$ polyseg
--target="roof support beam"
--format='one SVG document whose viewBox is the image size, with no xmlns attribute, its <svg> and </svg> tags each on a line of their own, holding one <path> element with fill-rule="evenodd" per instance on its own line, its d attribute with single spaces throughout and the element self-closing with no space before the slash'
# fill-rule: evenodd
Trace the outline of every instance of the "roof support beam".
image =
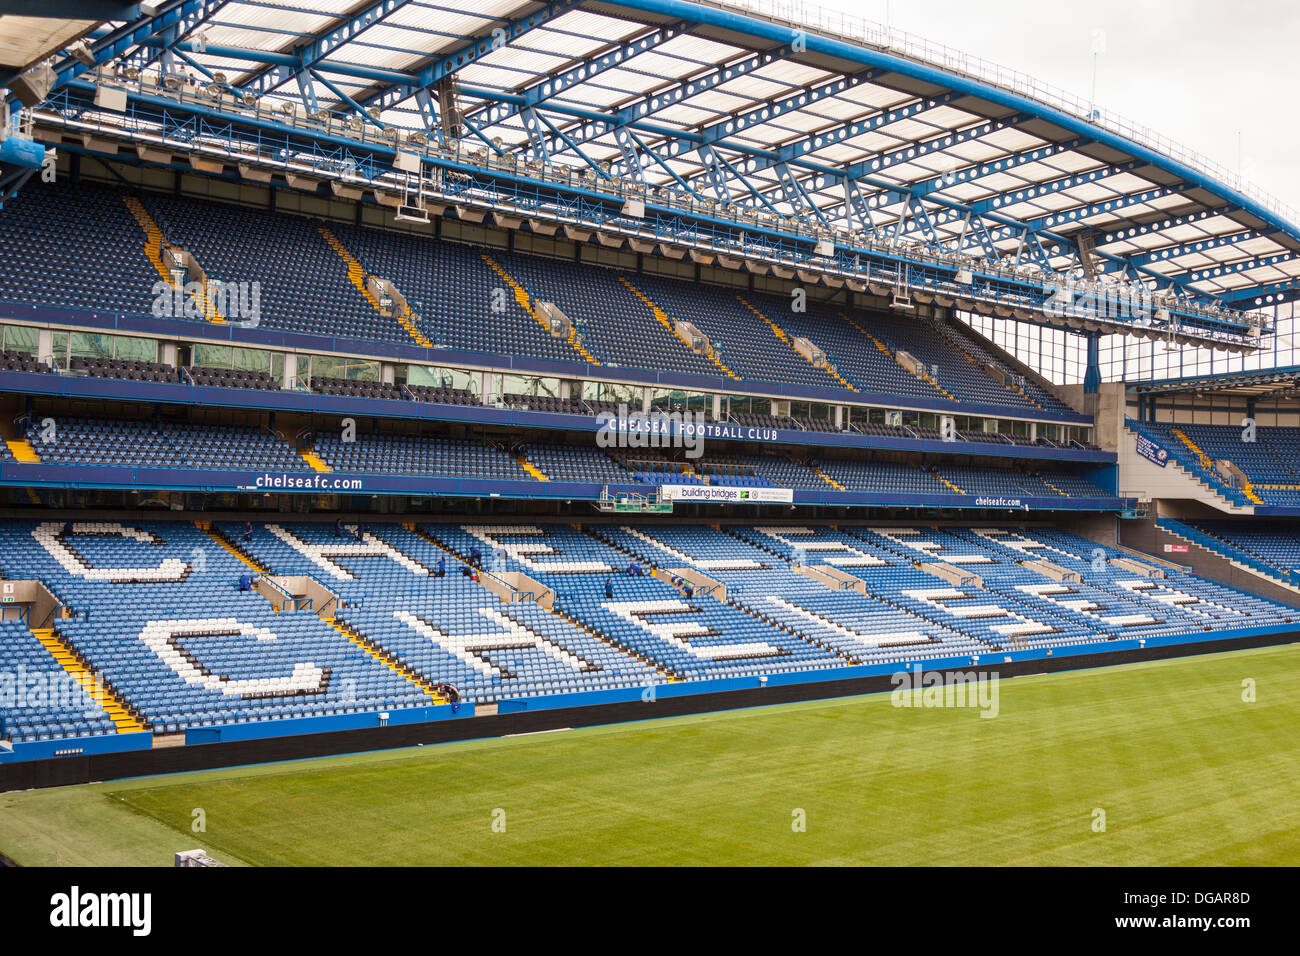
<svg viewBox="0 0 1300 956">
<path fill-rule="evenodd" d="M 1049 227 L 1056 228 L 1067 224 L 1081 221 L 1096 216 L 1111 213 L 1118 213 L 1129 208 L 1180 195 L 1195 187 L 1187 186 L 1175 187 L 1158 187 L 1138 193 L 1119 196 L 1099 202 L 1052 213 L 1026 221 L 1026 224 L 1036 229 Z"/>
<path fill-rule="evenodd" d="M 439 81 L 497 49 L 509 44 L 532 30 L 551 22 L 567 13 L 583 0 L 552 0 L 546 6 L 517 20 L 505 21 L 503 26 L 495 27 L 488 35 L 472 38 L 449 53 L 441 54 L 416 71 L 414 82 L 401 82 L 379 88 L 358 98 L 358 102 L 365 107 L 377 106 L 384 111 L 416 95 L 417 91 L 432 89 Z"/>
<path fill-rule="evenodd" d="M 92 66 L 68 56 L 54 68 L 56 75 L 52 91 L 87 72 L 124 54 L 146 41 L 164 34 L 167 30 L 196 16 L 206 18 L 227 0 L 172 0 L 157 15 L 140 17 L 121 26 L 91 45 Z M 12 77 L 0 75 L 0 81 L 6 82 Z"/>
<path fill-rule="evenodd" d="M 549 99 L 559 95 L 608 71 L 619 67 L 638 55 L 648 52 L 687 32 L 689 25 L 679 21 L 624 42 L 553 76 L 546 76 L 519 92 L 521 99 L 517 102 L 490 103 L 475 110 L 468 117 L 483 126 L 497 125 L 517 116 L 525 109 L 542 105 Z"/>
<path fill-rule="evenodd" d="M 300 44 L 284 52 L 294 57 L 295 65 L 271 65 L 257 71 L 239 83 L 241 89 L 261 96 L 310 71 L 336 49 L 359 35 L 408 3 L 410 0 L 382 0 L 348 17 L 307 43 Z M 315 110 L 314 104 L 308 109 Z M 304 105 L 308 98 L 304 95 Z"/>
<path fill-rule="evenodd" d="M 1207 253 L 1213 250 L 1237 245 L 1250 241 L 1267 237 L 1263 234 L 1253 230 L 1246 230 L 1242 232 L 1215 236 L 1154 249 L 1150 251 L 1130 256 L 1128 260 L 1136 265 L 1146 265 L 1167 262 L 1189 255 L 1199 253 Z"/>
<path fill-rule="evenodd" d="M 779 47 L 775 49 L 751 55 L 737 61 L 726 63 L 661 89 L 615 111 L 611 117 L 587 118 L 566 130 L 571 139 L 580 144 L 589 142 L 608 134 L 621 127 L 635 125 L 662 108 L 678 103 L 755 71 L 786 56 L 790 51 L 788 47 Z"/>
</svg>

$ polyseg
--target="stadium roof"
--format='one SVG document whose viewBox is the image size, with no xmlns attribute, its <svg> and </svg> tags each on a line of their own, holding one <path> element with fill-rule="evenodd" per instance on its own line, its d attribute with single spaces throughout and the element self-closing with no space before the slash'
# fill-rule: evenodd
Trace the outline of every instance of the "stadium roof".
<svg viewBox="0 0 1300 956">
<path fill-rule="evenodd" d="M 1044 273 L 1145 285 L 1191 301 L 1248 311 L 1300 296 L 1300 216 L 1223 168 L 1134 124 L 1019 73 L 897 31 L 807 5 L 758 1 L 743 5 L 685 0 L 440 0 L 436 2 L 319 0 L 310 7 L 280 0 L 172 0 L 143 7 L 136 19 L 103 24 L 91 44 L 94 60 L 191 73 L 264 103 L 293 102 L 309 114 L 378 110 L 366 125 L 417 130 L 445 144 L 458 107 L 462 136 L 491 152 L 572 165 L 831 228 L 968 255 L 1006 266 L 1037 262 Z M 60 83 L 71 82 L 89 66 L 70 55 L 55 63 Z"/>
<path fill-rule="evenodd" d="M 1134 384 L 1129 386 L 1129 391 L 1135 394 L 1151 395 L 1172 393 L 1225 394 L 1249 398 L 1294 399 L 1300 396 L 1300 365 L 1279 368 L 1241 371 L 1182 377 Z"/>
</svg>

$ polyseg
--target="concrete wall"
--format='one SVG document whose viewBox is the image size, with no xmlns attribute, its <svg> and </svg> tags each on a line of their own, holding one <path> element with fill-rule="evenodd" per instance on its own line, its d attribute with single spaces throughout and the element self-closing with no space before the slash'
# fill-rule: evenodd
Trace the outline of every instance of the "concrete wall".
<svg viewBox="0 0 1300 956">
<path fill-rule="evenodd" d="M 1162 559 L 1191 567 L 1197 574 L 1219 583 L 1300 609 L 1300 590 L 1288 587 L 1253 571 L 1237 565 L 1225 557 L 1163 529 L 1157 527 L 1153 517 L 1145 521 L 1126 521 L 1121 524 L 1121 544 Z M 1188 545 L 1187 553 L 1165 553 L 1164 544 Z"/>
</svg>

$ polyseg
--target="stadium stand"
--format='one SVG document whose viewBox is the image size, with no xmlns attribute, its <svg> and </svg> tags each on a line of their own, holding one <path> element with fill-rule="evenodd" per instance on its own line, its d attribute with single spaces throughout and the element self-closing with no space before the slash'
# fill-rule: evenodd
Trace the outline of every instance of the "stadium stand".
<svg viewBox="0 0 1300 956">
<path fill-rule="evenodd" d="M 46 441 L 45 430 L 37 419 L 28 419 L 26 438 L 39 452 L 42 461 L 48 463 L 102 464 L 203 469 L 232 468 L 302 469 L 302 460 L 284 440 L 261 428 L 81 418 L 55 418 L 54 436 Z"/>
<path fill-rule="evenodd" d="M 1134 637 L 1168 637 L 1222 628 L 1291 623 L 1299 612 L 1176 570 L 1133 561 L 1119 551 L 1050 527 L 956 527 L 798 525 L 435 523 L 217 522 L 209 532 L 184 521 L 122 522 L 0 521 L 0 574 L 37 578 L 64 604 L 49 638 L 100 679 L 127 711 L 120 719 L 163 734 L 230 723 L 432 705 L 444 683 L 474 702 L 690 680 L 929 659 L 1002 650 L 1076 646 Z M 121 732 L 114 719 L 72 693 L 73 710 L 4 711 L 10 740 Z M 24 625 L 6 621 L 0 650 L 7 662 L 48 668 L 50 653 Z M 319 604 L 276 612 L 265 588 L 286 590 L 294 575 L 313 580 Z M 558 472 L 563 454 L 535 452 Z M 254 574 L 263 583 L 251 591 L 240 586 Z"/>
</svg>

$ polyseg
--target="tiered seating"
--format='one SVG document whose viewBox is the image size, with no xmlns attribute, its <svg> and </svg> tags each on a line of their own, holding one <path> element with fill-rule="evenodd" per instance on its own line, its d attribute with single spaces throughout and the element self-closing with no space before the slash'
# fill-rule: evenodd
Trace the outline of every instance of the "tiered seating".
<svg viewBox="0 0 1300 956">
<path fill-rule="evenodd" d="M 284 440 L 266 430 L 251 427 L 132 421 L 113 419 L 57 418 L 54 441 L 44 442 L 39 417 L 28 420 L 26 436 L 45 463 L 187 468 L 193 469 L 302 470 L 302 460 Z"/>
<path fill-rule="evenodd" d="M 944 484 L 934 473 L 906 465 L 852 461 L 841 459 L 827 459 L 820 462 L 821 471 L 847 491 L 937 494 L 955 494 L 955 490 Z"/>
<path fill-rule="evenodd" d="M 740 302 L 733 292 L 655 276 L 638 274 L 629 278 L 639 290 L 666 312 L 671 319 L 690 321 L 718 347 L 721 360 L 734 372 L 747 381 L 808 385 L 812 384 L 827 388 L 843 388 L 840 384 L 826 372 L 815 368 L 787 344 L 779 340 L 769 326 Z M 768 316 L 779 328 L 786 318 Z"/>
<path fill-rule="evenodd" d="M 51 373 L 48 363 L 40 362 L 31 353 L 27 352 L 6 349 L 0 352 L 0 370 L 7 371 L 32 372 L 37 373 Z"/>
<path fill-rule="evenodd" d="M 721 371 L 706 357 L 692 351 L 668 328 L 656 320 L 649 309 L 608 269 L 569 262 L 494 251 L 491 256 L 538 299 L 555 303 L 571 320 L 582 322 L 583 345 L 604 363 L 635 367 L 672 368 L 690 374 L 718 377 Z"/>
<path fill-rule="evenodd" d="M 264 328 L 353 339 L 410 344 L 413 334 L 396 318 L 384 318 L 351 279 L 349 266 L 392 280 L 420 317 L 416 322 L 436 346 L 577 363 L 590 357 L 603 364 L 721 378 L 723 368 L 686 347 L 623 281 L 629 281 L 672 319 L 690 321 L 714 342 L 727 369 L 742 380 L 843 389 L 845 380 L 859 391 L 908 397 L 941 397 L 933 386 L 902 369 L 890 354 L 903 348 L 937 371 L 938 386 L 959 401 L 1059 411 L 1065 407 L 1031 382 L 1021 391 L 994 382 L 979 363 L 997 361 L 974 340 L 928 321 L 853 310 L 849 324 L 834 307 L 811 304 L 806 312 L 794 313 L 785 297 L 743 293 L 745 301 L 791 337 L 806 336 L 826 352 L 842 378 L 811 366 L 733 291 L 650 274 L 628 274 L 566 260 L 517 254 L 345 223 L 328 223 L 347 253 L 337 251 L 321 232 L 322 223 L 305 217 L 148 192 L 141 199 L 172 245 L 191 251 L 210 278 L 228 282 L 259 282 L 259 323 Z M 0 230 L 0 300 L 149 314 L 158 273 L 144 253 L 145 235 L 122 201 L 127 194 L 103 187 L 30 184 L 7 208 Z M 553 301 L 580 325 L 585 353 L 523 311 L 514 282 L 535 300 Z M 801 417 L 795 428 L 834 431 L 828 420 Z M 511 279 L 484 261 L 485 251 Z M 888 351 L 881 351 L 864 333 L 874 336 Z"/>
<path fill-rule="evenodd" d="M 1113 563 L 1121 552 L 1052 528 L 763 525 L 718 528 L 703 524 L 438 524 L 419 527 L 311 522 L 217 523 L 219 541 L 188 523 L 48 522 L 0 521 L 0 574 L 39 578 L 75 613 L 55 623 L 59 636 L 157 733 L 236 722 L 422 706 L 435 702 L 430 689 L 445 682 L 475 702 L 576 691 L 647 686 L 664 680 L 727 677 L 969 656 L 1034 647 L 1084 646 L 1125 638 L 1179 637 L 1239 627 L 1292 624 L 1300 612 L 1172 569 L 1153 577 Z M 0 712 L 14 741 L 112 731 L 111 720 L 73 694 L 74 705 Z M 277 577 L 310 576 L 332 595 L 320 608 L 275 614 L 264 597 L 235 587 L 248 569 L 227 546 Z M 482 583 L 460 573 L 476 548 L 484 574 L 521 573 L 554 592 L 554 608 L 501 600 Z M 48 667 L 50 656 L 20 624 L 0 624 L 0 668 Z M 1043 560 L 1064 571 L 1061 581 L 1028 565 Z"/>
<path fill-rule="evenodd" d="M 1070 472 L 1045 470 L 1037 473 L 1036 477 L 1042 481 L 1072 497 L 1105 497 L 1109 494 L 1094 483 L 1079 475 Z M 1044 494 L 1052 494 L 1051 488 L 1046 492 L 1038 492 Z"/>
<path fill-rule="evenodd" d="M 1252 503 L 1239 489 L 1231 485 L 1211 469 L 1207 469 L 1197 455 L 1174 432 L 1175 428 L 1180 431 L 1189 426 L 1164 423 L 1141 422 L 1126 418 L 1126 427 L 1154 441 L 1167 451 L 1172 459 L 1188 474 L 1204 483 L 1212 490 L 1234 503 L 1245 506 Z"/>
<path fill-rule="evenodd" d="M 0 694 L 0 739 L 16 743 L 107 734 L 116 732 L 112 720 L 73 679 L 25 625 L 15 620 L 0 621 L 0 674 L 4 674 L 9 684 L 6 694 Z"/>
<path fill-rule="evenodd" d="M 1241 425 L 1199 425 L 1186 424 L 1154 425 L 1142 422 L 1140 427 L 1151 430 L 1162 429 L 1167 438 L 1162 444 L 1174 451 L 1185 451 L 1183 444 L 1172 431 L 1179 430 L 1203 452 L 1216 462 L 1229 461 L 1245 473 L 1252 487 L 1250 491 L 1265 504 L 1293 505 L 1300 504 L 1300 442 L 1300 429 L 1266 426 L 1255 429 L 1255 441 L 1245 441 Z M 1193 454 L 1200 473 L 1210 475 L 1214 486 L 1221 487 L 1227 484 L 1216 472 L 1206 472 Z M 1182 447 L 1173 449 L 1174 442 Z"/>
<path fill-rule="evenodd" d="M 1184 522 L 1161 517 L 1158 523 L 1228 556 L 1289 583 L 1296 583 L 1300 568 L 1300 528 L 1286 523 L 1269 522 L 1266 526 L 1250 521 L 1216 520 L 1209 519 Z"/>
<path fill-rule="evenodd" d="M 197 385 L 274 391 L 280 389 L 281 385 L 268 372 L 198 366 L 191 366 L 186 371 L 192 381 Z"/>
<path fill-rule="evenodd" d="M 161 383 L 173 383 L 178 381 L 178 372 L 176 368 L 162 363 L 75 356 L 69 360 L 69 369 L 72 373 L 90 377 Z"/>
<path fill-rule="evenodd" d="M 1001 362 L 972 335 L 962 334 L 958 329 L 949 327 L 942 323 L 934 323 L 934 329 L 946 340 L 978 362 L 986 362 L 998 367 L 1002 366 Z M 1046 410 L 1062 412 L 1071 411 L 1062 402 L 1027 376 L 1022 388 L 1028 398 Z"/>
<path fill-rule="evenodd" d="M 160 277 L 145 254 L 146 237 L 124 203 L 122 191 L 90 185 L 45 184 L 34 177 L 16 196 L 6 200 L 0 222 L 0 300 L 72 309 L 88 309 L 148 315 L 154 298 L 153 287 Z"/>
<path fill-rule="evenodd" d="M 211 278 L 230 283 L 260 281 L 260 327 L 271 329 L 358 339 L 411 343 L 410 335 L 396 319 L 383 318 L 349 280 L 345 263 L 318 232 L 317 223 L 303 217 L 148 193 L 143 198 L 170 243 L 191 252 Z"/>
<path fill-rule="evenodd" d="M 809 302 L 805 313 L 792 312 L 790 299 L 771 296 L 747 296 L 748 300 L 778 325 L 792 335 L 807 338 L 821 348 L 840 374 L 859 390 L 867 394 L 923 397 L 930 400 L 939 397 L 933 386 L 905 370 L 892 356 L 880 350 L 868 337 L 848 323 L 833 309 Z M 872 317 L 856 312 L 855 322 L 869 330 Z"/>
<path fill-rule="evenodd" d="M 526 574 L 556 590 L 556 605 L 563 613 L 600 632 L 609 642 L 654 661 L 678 677 L 696 679 L 803 670 L 838 665 L 843 661 L 832 653 L 794 637 L 740 609 L 703 593 L 685 594 L 669 584 L 649 576 L 618 575 L 634 560 L 629 554 L 566 525 L 518 526 L 484 524 L 480 525 L 426 525 L 426 531 L 462 555 L 474 546 L 486 553 L 504 553 L 499 567 Z M 605 597 L 604 581 L 610 580 L 614 598 Z"/>
<path fill-rule="evenodd" d="M 393 400 L 404 400 L 405 398 L 400 386 L 389 383 L 322 376 L 313 376 L 311 382 L 312 390 L 324 394 L 361 398 L 373 398 Z"/>
<path fill-rule="evenodd" d="M 525 480 L 535 480 L 513 457 L 496 447 L 472 440 L 393 435 L 357 435 L 355 442 L 343 442 L 338 433 L 318 433 L 313 440 L 314 452 L 335 470 L 352 473 L 418 475 Z"/>
<path fill-rule="evenodd" d="M 636 481 L 634 475 L 598 449 L 546 443 L 528 443 L 521 449 L 529 461 L 551 480 L 581 482 L 593 482 L 603 484 L 630 484 Z"/>
<path fill-rule="evenodd" d="M 256 561 L 280 574 L 309 574 L 341 597 L 340 620 L 433 686 L 448 682 L 466 699 L 490 704 L 500 698 L 646 685 L 662 680 L 654 669 L 535 604 L 505 603 L 482 585 L 458 573 L 461 562 L 419 534 L 392 524 L 369 525 L 358 542 L 355 524 L 339 530 L 330 525 L 301 523 L 259 525 L 250 543 L 243 543 L 239 525 L 222 526 Z M 435 576 L 441 558 L 448 568 L 444 577 Z"/>
<path fill-rule="evenodd" d="M 334 223 L 331 228 L 368 271 L 394 282 L 410 304 L 424 319 L 435 345 L 449 348 L 579 362 L 580 356 L 568 343 L 551 335 L 535 318 L 524 315 L 508 285 L 481 260 L 479 250 L 466 245 Z M 504 306 L 501 312 L 493 309 L 497 300 Z"/>
<path fill-rule="evenodd" d="M 566 401 L 554 396 L 540 395 L 527 395 L 514 393 L 502 394 L 502 402 L 510 407 L 542 412 L 587 415 L 586 411 L 579 402 Z"/>
<path fill-rule="evenodd" d="M 481 405 L 480 398 L 469 390 L 464 389 L 423 385 L 407 385 L 408 389 L 418 401 L 444 404 L 467 405 Z"/>
<path fill-rule="evenodd" d="M 309 612 L 275 614 L 269 602 L 256 593 L 237 590 L 238 578 L 249 569 L 199 528 L 180 522 L 119 523 L 7 521 L 0 525 L 0 570 L 7 576 L 37 577 L 77 614 L 75 619 L 55 621 L 58 635 L 131 706 L 155 733 L 175 733 L 189 728 L 252 721 L 393 709 L 434 703 L 428 694 Z"/>
</svg>

